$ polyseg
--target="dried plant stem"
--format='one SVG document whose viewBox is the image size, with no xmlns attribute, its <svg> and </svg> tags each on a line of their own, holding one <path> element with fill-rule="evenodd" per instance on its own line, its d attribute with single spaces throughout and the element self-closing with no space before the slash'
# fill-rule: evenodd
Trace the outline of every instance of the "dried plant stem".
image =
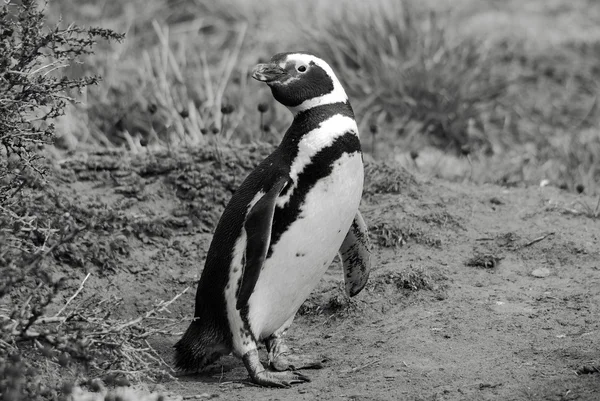
<svg viewBox="0 0 600 401">
<path fill-rule="evenodd" d="M 118 332 L 128 327 L 136 324 L 154 315 L 159 312 L 163 311 L 170 305 L 189 290 L 190 287 L 188 286 L 181 292 L 174 297 L 169 301 L 165 302 L 161 301 L 158 306 L 147 312 L 144 316 L 140 316 L 132 320 L 122 324 L 111 327 L 97 334 L 100 335 L 108 334 L 112 332 Z"/>
<path fill-rule="evenodd" d="M 550 236 L 554 235 L 556 233 L 552 232 L 551 232 L 546 234 L 532 240 L 522 246 L 521 248 L 524 248 L 532 245 L 545 239 Z"/>
<path fill-rule="evenodd" d="M 80 284 L 79 288 L 76 291 L 67 301 L 63 307 L 55 314 L 55 317 L 58 317 L 65 309 L 77 296 L 83 289 L 85 283 L 89 277 L 90 277 L 91 273 L 88 273 Z"/>
<path fill-rule="evenodd" d="M 215 97 L 215 124 L 222 125 L 222 120 L 221 106 L 225 90 L 234 68 L 237 63 L 239 55 L 247 30 L 247 23 L 243 23 L 240 28 L 236 43 L 230 55 L 225 68 L 222 79 L 220 81 Z M 218 128 L 222 128 L 219 125 Z"/>
</svg>

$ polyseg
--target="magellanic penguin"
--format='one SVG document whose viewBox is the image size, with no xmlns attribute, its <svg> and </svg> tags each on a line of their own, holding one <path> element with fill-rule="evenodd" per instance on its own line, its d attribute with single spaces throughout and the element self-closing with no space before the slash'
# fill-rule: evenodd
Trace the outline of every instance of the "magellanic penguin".
<svg viewBox="0 0 600 401">
<path fill-rule="evenodd" d="M 360 292 L 368 280 L 371 252 L 366 225 L 358 209 L 362 195 L 364 172 L 361 147 L 354 115 L 346 93 L 329 65 L 321 59 L 309 53 L 281 53 L 272 57 L 269 63 L 256 65 L 252 77 L 269 85 L 275 99 L 292 111 L 294 119 L 278 147 L 252 171 L 232 197 L 216 228 L 197 289 L 194 320 L 176 346 L 175 365 L 183 371 L 196 371 L 232 352 L 243 360 L 253 382 L 266 386 L 284 387 L 310 380 L 296 369 L 320 367 L 320 360 L 291 353 L 282 337 L 300 307 L 317 284 L 339 251 L 343 265 L 346 291 L 351 297 Z M 265 342 L 270 365 L 268 371 L 260 362 L 257 347 L 258 342 Z"/>
</svg>

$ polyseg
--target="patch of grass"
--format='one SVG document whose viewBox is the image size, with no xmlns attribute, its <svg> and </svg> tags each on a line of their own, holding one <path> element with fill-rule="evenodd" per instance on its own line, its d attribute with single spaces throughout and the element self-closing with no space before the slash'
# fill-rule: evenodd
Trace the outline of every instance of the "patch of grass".
<svg viewBox="0 0 600 401">
<path fill-rule="evenodd" d="M 437 287 L 436 282 L 446 279 L 445 277 L 435 269 L 420 267 L 409 265 L 408 267 L 401 270 L 388 272 L 378 277 L 375 281 L 388 285 L 392 284 L 398 289 L 403 289 L 412 291 L 433 290 Z"/>
<path fill-rule="evenodd" d="M 250 142 L 261 135 L 260 118 L 266 117 L 263 125 L 269 125 L 277 117 L 273 112 L 263 113 L 258 111 L 259 102 L 255 95 L 260 83 L 254 83 L 255 87 L 249 88 L 249 70 L 260 58 L 270 56 L 259 48 L 266 44 L 260 41 L 262 21 L 268 18 L 261 10 L 270 8 L 266 4 L 258 5 L 244 1 L 230 0 L 215 2 L 203 0 L 159 0 L 123 2 L 110 1 L 102 4 L 89 4 L 85 14 L 74 1 L 66 0 L 56 10 L 75 19 L 100 21 L 118 27 L 128 29 L 128 38 L 121 47 L 107 48 L 92 59 L 99 73 L 105 77 L 104 87 L 86 93 L 87 106 L 74 111 L 69 120 L 85 118 L 89 123 L 88 133 L 72 132 L 67 143 L 100 143 L 106 146 L 123 146 L 137 153 L 148 147 L 152 149 L 186 145 L 208 145 L 218 147 L 218 143 L 233 141 Z"/>
<path fill-rule="evenodd" d="M 218 149 L 231 142 L 277 141 L 291 119 L 273 101 L 264 85 L 249 81 L 248 68 L 278 51 L 308 48 L 330 61 L 350 95 L 363 139 L 363 148 L 379 160 L 406 158 L 409 168 L 416 168 L 415 158 L 430 145 L 450 153 L 469 156 L 469 164 L 450 174 L 445 168 L 425 167 L 422 171 L 453 179 L 509 185 L 539 183 L 542 179 L 575 192 L 582 186 L 587 194 L 597 194 L 599 176 L 597 123 L 600 115 L 596 100 L 598 92 L 598 42 L 593 40 L 567 40 L 555 45 L 537 46 L 530 38 L 486 32 L 463 33 L 461 29 L 473 14 L 492 12 L 485 3 L 473 10 L 451 14 L 426 9 L 415 0 L 379 0 L 368 3 L 346 0 L 341 7 L 310 0 L 305 2 L 228 0 L 224 1 L 191 0 L 107 2 L 80 7 L 71 0 L 53 3 L 56 13 L 79 21 L 101 23 L 129 33 L 125 44 L 102 47 L 103 53 L 91 59 L 94 69 L 83 69 L 106 77 L 103 87 L 89 89 L 84 93 L 85 106 L 70 109 L 60 125 L 66 147 L 89 143 L 124 147 L 135 152 L 187 144 Z M 494 11 L 518 12 L 516 5 L 495 5 Z M 400 188 L 392 182 L 372 190 L 397 192 Z M 566 9 L 573 13 L 585 13 L 585 8 L 574 6 Z M 257 111 L 260 104 L 267 105 L 265 113 Z"/>
<path fill-rule="evenodd" d="M 402 229 L 397 224 L 397 222 L 391 222 L 383 220 L 372 224 L 369 228 L 369 233 L 375 244 L 381 247 L 391 248 L 400 247 L 406 243 L 406 239 Z"/>
<path fill-rule="evenodd" d="M 61 246 L 57 248 L 53 255 L 56 260 L 73 267 L 88 268 L 88 263 L 98 267 L 103 274 L 108 274 L 116 271 L 122 259 L 128 257 L 131 249 L 129 242 L 125 236 L 113 236 L 109 235 L 98 238 L 97 235 L 84 234 L 80 239 Z"/>
<path fill-rule="evenodd" d="M 398 288 L 408 289 L 412 291 L 424 290 L 428 290 L 432 289 L 432 276 L 422 268 L 415 269 L 411 267 L 399 272 L 397 276 L 393 278 L 394 283 L 396 284 Z"/>
<path fill-rule="evenodd" d="M 355 302 L 346 296 L 341 289 L 337 289 L 333 294 L 312 296 L 302 304 L 298 312 L 301 316 L 312 316 L 325 315 L 329 316 L 334 315 L 338 315 L 346 311 L 355 306 Z"/>
<path fill-rule="evenodd" d="M 366 147 L 374 155 L 398 158 L 398 151 L 412 154 L 405 165 L 415 168 L 414 157 L 425 147 L 433 145 L 445 151 L 453 148 L 458 154 L 471 155 L 470 168 L 454 179 L 473 179 L 474 168 L 477 182 L 537 183 L 548 178 L 552 184 L 573 191 L 583 188 L 588 195 L 598 193 L 600 145 L 597 127 L 600 116 L 597 99 L 599 91 L 598 40 L 566 40 L 556 45 L 536 45 L 528 38 L 476 33 L 464 35 L 456 32 L 468 18 L 425 12 L 412 0 L 397 2 L 382 0 L 368 5 L 350 1 L 339 11 L 315 16 L 306 30 L 315 51 L 329 56 L 353 99 L 363 137 L 370 131 L 378 135 L 365 140 Z M 424 169 L 445 178 L 448 172 L 436 170 L 435 165 Z M 575 10 L 585 19 L 585 8 Z"/>
<path fill-rule="evenodd" d="M 397 218 L 390 218 L 389 215 L 385 217 L 371 216 L 371 220 L 369 229 L 369 233 L 374 243 L 379 246 L 389 248 L 395 248 L 404 246 L 407 242 L 414 241 L 415 243 L 431 247 L 441 248 L 442 244 L 441 240 L 428 235 L 431 230 L 422 230 L 413 223 Z"/>
<path fill-rule="evenodd" d="M 578 200 L 576 203 L 576 207 L 572 208 L 564 209 L 564 212 L 575 215 L 580 215 L 594 219 L 600 218 L 600 195 L 595 203 L 589 203 L 584 200 Z"/>
<path fill-rule="evenodd" d="M 507 70 L 519 75 L 520 79 L 511 86 L 506 101 L 514 105 L 504 122 L 515 134 L 513 138 L 503 143 L 503 152 L 488 159 L 480 157 L 477 161 L 478 170 L 503 172 L 499 184 L 538 184 L 545 179 L 552 185 L 574 192 L 597 194 L 600 175 L 600 138 L 597 127 L 600 120 L 598 102 L 600 71 L 597 66 L 600 61 L 596 50 L 599 45 L 597 40 L 588 42 L 566 43 L 534 49 L 523 44 L 505 42 L 506 50 L 501 62 L 506 65 Z"/>
<path fill-rule="evenodd" d="M 466 230 L 459 220 L 459 218 L 452 215 L 445 210 L 440 211 L 436 211 L 425 214 L 419 217 L 423 222 L 440 227 L 452 227 L 457 228 L 462 230 Z"/>
<path fill-rule="evenodd" d="M 410 172 L 401 166 L 383 162 L 367 162 L 365 165 L 365 186 L 363 192 L 367 195 L 371 195 L 380 193 L 395 194 L 406 193 L 411 194 L 415 193 L 414 189 L 418 187 L 418 183 Z"/>
<path fill-rule="evenodd" d="M 538 157 L 544 168 L 545 176 L 556 186 L 577 193 L 596 194 L 600 193 L 600 187 L 598 183 L 600 179 L 600 130 L 596 127 L 572 132 L 572 128 L 565 128 L 565 132 L 554 135 L 547 145 L 541 144 Z"/>
<path fill-rule="evenodd" d="M 495 269 L 503 258 L 495 255 L 489 254 L 478 254 L 466 261 L 465 264 L 467 266 L 483 268 L 488 269 Z"/>
<path fill-rule="evenodd" d="M 598 196 L 598 201 L 597 201 L 595 206 L 593 207 L 586 202 L 582 200 L 581 204 L 583 207 L 584 212 L 585 216 L 596 219 L 600 217 L 600 196 Z"/>
<path fill-rule="evenodd" d="M 359 100 L 355 104 L 356 113 L 362 116 L 362 128 L 375 124 L 385 124 L 385 131 L 393 131 L 389 139 L 394 140 L 394 133 L 404 134 L 411 120 L 419 125 L 421 134 L 427 135 L 432 143 L 444 148 L 451 147 L 458 150 L 464 145 L 490 146 L 486 136 L 471 136 L 469 126 L 475 124 L 483 125 L 482 116 L 495 112 L 495 105 L 506 89 L 505 77 L 496 73 L 495 63 L 476 38 L 450 39 L 444 20 L 433 12 L 427 15 L 419 14 L 411 1 L 388 1 L 368 3 L 352 2 L 350 6 L 317 20 L 318 28 L 308 27 L 307 32 L 314 50 L 328 56 L 352 97 Z"/>
</svg>

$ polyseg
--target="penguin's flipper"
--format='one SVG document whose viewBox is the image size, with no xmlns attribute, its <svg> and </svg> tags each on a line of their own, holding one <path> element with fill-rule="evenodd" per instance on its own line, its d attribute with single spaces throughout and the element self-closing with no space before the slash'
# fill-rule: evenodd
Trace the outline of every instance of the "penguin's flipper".
<svg viewBox="0 0 600 401">
<path fill-rule="evenodd" d="M 250 210 L 247 215 L 245 221 L 244 226 L 247 236 L 247 240 L 245 252 L 245 261 L 243 269 L 242 281 L 238 293 L 236 308 L 239 310 L 247 303 L 253 291 L 266 257 L 270 242 L 273 219 L 276 199 L 284 188 L 289 180 L 289 176 L 281 176 L 274 184 L 269 191 L 260 198 Z"/>
<path fill-rule="evenodd" d="M 371 266 L 371 245 L 369 239 L 368 228 L 361 214 L 358 210 L 357 213 L 339 251 L 343 265 L 346 293 L 352 297 L 359 293 L 364 287 L 368 279 Z"/>
</svg>

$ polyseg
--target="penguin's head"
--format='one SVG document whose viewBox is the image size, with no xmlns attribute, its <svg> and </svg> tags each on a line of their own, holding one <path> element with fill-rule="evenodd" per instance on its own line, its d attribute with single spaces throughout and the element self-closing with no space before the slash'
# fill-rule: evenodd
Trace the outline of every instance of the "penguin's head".
<svg viewBox="0 0 600 401">
<path fill-rule="evenodd" d="M 292 53 L 281 53 L 274 55 L 268 63 L 259 64 L 253 69 L 252 77 L 267 84 L 270 88 L 275 99 L 289 109 L 295 114 L 319 105 L 341 102 L 345 102 L 349 99 L 330 66 L 323 60 L 311 54 L 302 52 L 294 52 Z"/>
</svg>

